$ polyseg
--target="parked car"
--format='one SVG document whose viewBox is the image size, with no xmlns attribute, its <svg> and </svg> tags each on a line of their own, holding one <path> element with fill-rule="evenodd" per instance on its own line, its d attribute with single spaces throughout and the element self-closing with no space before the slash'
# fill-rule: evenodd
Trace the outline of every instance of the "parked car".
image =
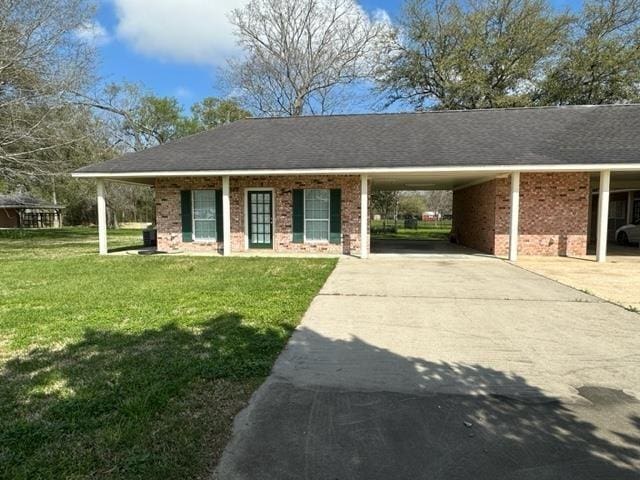
<svg viewBox="0 0 640 480">
<path fill-rule="evenodd" d="M 615 237 L 619 245 L 628 245 L 631 243 L 636 243 L 640 242 L 640 218 L 629 224 L 625 225 L 621 227 L 616 230 Z"/>
</svg>

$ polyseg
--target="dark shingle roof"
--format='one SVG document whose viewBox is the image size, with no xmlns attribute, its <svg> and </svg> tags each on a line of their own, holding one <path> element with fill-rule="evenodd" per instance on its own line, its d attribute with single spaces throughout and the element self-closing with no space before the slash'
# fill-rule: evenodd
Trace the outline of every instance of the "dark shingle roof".
<svg viewBox="0 0 640 480">
<path fill-rule="evenodd" d="M 60 205 L 54 205 L 32 196 L 28 194 L 20 193 L 5 195 L 0 195 L 0 208 L 42 208 L 46 209 L 53 208 L 65 208 Z"/>
<path fill-rule="evenodd" d="M 640 105 L 559 107 L 388 114 L 342 115 L 310 117 L 247 119 L 140 152 L 134 153 L 106 162 L 82 168 L 76 172 L 115 173 L 178 171 L 254 170 L 411 167 L 595 164 L 640 164 Z"/>
</svg>

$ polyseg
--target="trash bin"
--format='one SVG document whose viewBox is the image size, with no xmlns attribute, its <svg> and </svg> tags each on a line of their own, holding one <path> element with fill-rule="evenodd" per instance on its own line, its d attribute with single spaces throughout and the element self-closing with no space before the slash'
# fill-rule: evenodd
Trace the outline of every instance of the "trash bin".
<svg viewBox="0 0 640 480">
<path fill-rule="evenodd" d="M 153 247 L 157 246 L 157 231 L 154 227 L 153 229 L 144 229 L 142 233 L 143 233 L 143 243 L 144 247 Z"/>
<path fill-rule="evenodd" d="M 405 218 L 404 223 L 404 228 L 409 229 L 417 229 L 418 227 L 418 221 L 414 218 Z"/>
</svg>

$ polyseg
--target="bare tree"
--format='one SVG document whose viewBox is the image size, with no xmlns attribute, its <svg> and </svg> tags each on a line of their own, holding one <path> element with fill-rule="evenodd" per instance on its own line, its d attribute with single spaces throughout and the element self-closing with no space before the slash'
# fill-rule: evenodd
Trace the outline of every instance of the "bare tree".
<svg viewBox="0 0 640 480">
<path fill-rule="evenodd" d="M 342 97 L 344 87 L 371 75 L 377 51 L 389 29 L 387 22 L 382 19 L 372 19 L 352 0 L 252 0 L 248 5 L 231 13 L 230 20 L 235 27 L 239 43 L 246 52 L 242 59 L 231 61 L 227 70 L 228 81 L 240 94 L 247 106 L 263 115 L 284 115 L 321 114 L 333 111 Z"/>
<path fill-rule="evenodd" d="M 426 202 L 427 210 L 436 212 L 436 226 L 443 215 L 449 215 L 452 213 L 453 197 L 453 192 L 449 190 L 430 190 L 428 191 L 421 192 Z"/>
<path fill-rule="evenodd" d="M 441 214 L 451 214 L 453 197 L 452 191 L 446 190 L 431 190 L 422 192 L 427 205 L 428 210 L 437 212 Z"/>
<path fill-rule="evenodd" d="M 67 130 L 64 121 L 76 121 L 68 111 L 60 113 L 68 107 L 69 96 L 74 92 L 80 90 L 90 81 L 93 58 L 93 48 L 77 33 L 90 24 L 94 10 L 94 4 L 87 0 L 1 0 L 0 5 L 0 175 L 9 178 L 27 172 L 49 174 L 56 166 L 47 162 L 51 157 L 40 153 L 77 140 L 61 134 Z"/>
</svg>

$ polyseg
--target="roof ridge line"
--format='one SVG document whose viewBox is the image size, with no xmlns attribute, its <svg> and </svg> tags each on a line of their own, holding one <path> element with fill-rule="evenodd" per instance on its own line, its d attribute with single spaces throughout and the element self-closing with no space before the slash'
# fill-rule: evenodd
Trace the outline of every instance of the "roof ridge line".
<svg viewBox="0 0 640 480">
<path fill-rule="evenodd" d="M 317 115 L 307 114 L 296 116 L 255 116 L 247 117 L 240 120 L 277 120 L 298 119 L 343 117 L 384 116 L 417 115 L 440 114 L 456 114 L 482 112 L 502 112 L 507 111 L 538 110 L 567 110 L 611 108 L 636 107 L 640 107 L 640 103 L 626 103 L 622 104 L 597 104 L 563 105 L 528 106 L 514 107 L 490 108 L 464 109 L 452 109 L 412 111 L 400 112 L 375 112 L 353 113 L 338 113 L 322 115 Z"/>
</svg>

